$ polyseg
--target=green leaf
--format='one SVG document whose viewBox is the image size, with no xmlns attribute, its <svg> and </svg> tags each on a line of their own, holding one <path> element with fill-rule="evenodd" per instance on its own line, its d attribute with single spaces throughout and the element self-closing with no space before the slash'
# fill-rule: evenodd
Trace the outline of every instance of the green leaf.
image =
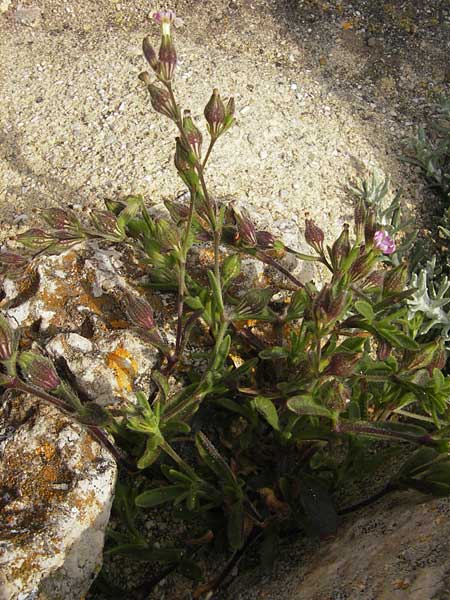
<svg viewBox="0 0 450 600">
<path fill-rule="evenodd" d="M 203 310 L 204 306 L 202 302 L 199 297 L 198 297 L 189 296 L 185 297 L 184 302 L 187 306 L 193 310 Z"/>
<path fill-rule="evenodd" d="M 304 415 L 320 417 L 327 417 L 333 420 L 334 416 L 332 411 L 317 402 L 310 396 L 295 396 L 288 399 L 287 404 L 288 408 L 297 415 Z"/>
<path fill-rule="evenodd" d="M 227 257 L 223 262 L 222 267 L 222 272 L 223 286 L 226 286 L 241 273 L 241 262 L 240 255 L 237 253 Z"/>
<path fill-rule="evenodd" d="M 160 449 L 158 445 L 155 445 L 155 442 L 153 438 L 149 437 L 147 440 L 146 450 L 144 452 L 137 462 L 138 469 L 144 469 L 152 465 L 158 458 L 160 454 Z"/>
<path fill-rule="evenodd" d="M 179 484 L 181 485 L 171 485 L 152 489 L 144 492 L 136 497 L 136 505 L 142 508 L 150 508 L 171 502 L 177 498 L 180 495 L 186 491 L 186 486 Z"/>
<path fill-rule="evenodd" d="M 279 346 L 275 346 L 270 348 L 267 348 L 259 353 L 259 357 L 264 360 L 273 360 L 286 358 L 290 355 L 289 350 L 285 347 Z"/>
<path fill-rule="evenodd" d="M 221 291 L 220 282 L 217 281 L 213 272 L 209 269 L 207 273 L 213 297 L 220 312 L 223 313 L 224 309 Z"/>
<path fill-rule="evenodd" d="M 157 386 L 159 391 L 159 399 L 163 406 L 166 402 L 169 394 L 170 389 L 168 380 L 161 372 L 157 371 L 153 371 L 151 377 L 154 382 Z"/>
<path fill-rule="evenodd" d="M 380 337 L 384 338 L 386 340 L 393 346 L 396 348 L 411 350 L 415 351 L 420 348 L 419 344 L 402 332 L 395 327 L 391 326 L 374 326 L 374 328 Z"/>
<path fill-rule="evenodd" d="M 374 320 L 375 316 L 372 306 L 371 306 L 368 302 L 362 300 L 355 302 L 355 306 L 356 310 L 370 322 Z"/>
<path fill-rule="evenodd" d="M 267 421 L 276 431 L 280 431 L 278 415 L 276 407 L 272 401 L 268 398 L 262 396 L 258 396 L 252 400 L 251 403 L 256 409 Z"/>
<path fill-rule="evenodd" d="M 244 510 L 242 502 L 238 501 L 231 506 L 228 516 L 227 527 L 227 533 L 230 546 L 233 550 L 237 550 L 241 549 L 244 543 Z"/>
<path fill-rule="evenodd" d="M 206 436 L 202 432 L 198 432 L 195 439 L 196 446 L 200 457 L 222 482 L 226 482 L 237 491 L 241 492 L 234 474 L 224 459 Z"/>
</svg>

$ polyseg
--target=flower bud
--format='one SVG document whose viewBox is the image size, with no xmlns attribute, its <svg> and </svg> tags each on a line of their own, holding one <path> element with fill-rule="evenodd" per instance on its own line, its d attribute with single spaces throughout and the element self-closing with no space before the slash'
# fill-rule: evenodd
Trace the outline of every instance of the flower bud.
<svg viewBox="0 0 450 600">
<path fill-rule="evenodd" d="M 314 317 L 317 323 L 324 325 L 336 320 L 340 317 L 346 305 L 347 299 L 347 292 L 336 292 L 329 284 L 325 284 L 316 296 L 313 301 L 312 309 Z"/>
<path fill-rule="evenodd" d="M 117 218 L 112 212 L 95 209 L 93 209 L 90 214 L 91 220 L 94 228 L 99 235 L 107 239 L 114 241 L 119 241 L 124 239 L 124 231 L 119 226 Z"/>
<path fill-rule="evenodd" d="M 235 103 L 234 98 L 231 97 L 227 102 L 225 109 L 225 116 L 222 131 L 221 129 L 221 134 L 224 133 L 234 124 L 235 120 L 234 116 L 235 110 Z"/>
<path fill-rule="evenodd" d="M 384 278 L 383 289 L 383 296 L 387 294 L 398 292 L 402 292 L 406 285 L 408 278 L 408 270 L 406 265 L 403 264 L 391 269 L 387 272 Z"/>
<path fill-rule="evenodd" d="M 187 220 L 189 215 L 189 204 L 182 201 L 185 195 L 189 198 L 189 192 L 186 191 L 174 200 L 164 199 L 164 203 L 171 217 L 175 223 L 179 224 L 179 223 Z"/>
<path fill-rule="evenodd" d="M 381 340 L 378 340 L 377 351 L 377 359 L 380 361 L 385 361 L 390 355 L 392 350 L 392 346 L 387 341 L 383 340 L 379 339 Z"/>
<path fill-rule="evenodd" d="M 30 351 L 26 351 L 21 353 L 18 361 L 22 374 L 27 381 L 34 386 L 49 392 L 54 391 L 61 385 L 61 381 L 55 369 L 53 364 L 48 358 Z"/>
<path fill-rule="evenodd" d="M 183 130 L 186 136 L 187 140 L 195 155 L 199 160 L 201 157 L 202 135 L 200 131 L 196 126 L 193 121 L 189 110 L 185 110 L 183 120 Z"/>
<path fill-rule="evenodd" d="M 330 257 L 332 261 L 334 268 L 339 267 L 343 259 L 347 257 L 350 251 L 349 230 L 348 224 L 344 224 L 343 230 L 338 239 L 334 243 L 332 247 Z"/>
<path fill-rule="evenodd" d="M 375 214 L 373 210 L 371 210 L 367 213 L 364 231 L 365 241 L 366 245 L 371 245 L 373 242 L 374 235 L 377 229 L 376 220 Z"/>
<path fill-rule="evenodd" d="M 273 294 L 273 290 L 269 288 L 252 288 L 243 297 L 237 306 L 235 310 L 234 318 L 239 319 L 245 319 L 250 317 L 250 316 L 258 314 L 266 308 Z"/>
<path fill-rule="evenodd" d="M 363 255 L 358 257 L 351 266 L 349 270 L 350 277 L 353 282 L 360 280 L 369 275 L 376 260 L 376 256 L 369 252 L 369 253 Z"/>
<path fill-rule="evenodd" d="M 343 382 L 334 379 L 325 382 L 320 388 L 322 401 L 328 409 L 335 411 L 343 412 L 346 408 L 347 403 L 350 393 L 348 389 Z"/>
<path fill-rule="evenodd" d="M 186 149 L 180 138 L 176 137 L 176 149 L 174 157 L 174 164 L 181 178 L 189 188 L 191 190 L 195 191 L 199 185 L 199 179 L 194 167 L 196 160 L 193 150 Z"/>
<path fill-rule="evenodd" d="M 276 238 L 268 231 L 256 231 L 256 235 L 257 247 L 264 250 L 268 249 L 273 248 Z"/>
<path fill-rule="evenodd" d="M 153 311 L 149 303 L 143 298 L 131 294 L 127 294 L 125 301 L 125 310 L 128 318 L 133 325 L 149 331 L 155 329 L 156 325 L 153 314 Z"/>
<path fill-rule="evenodd" d="M 385 271 L 379 271 L 381 270 L 372 272 L 368 275 L 363 283 L 362 287 L 370 289 L 373 288 L 381 288 L 383 285 L 385 275 Z"/>
<path fill-rule="evenodd" d="M 153 70 L 158 74 L 159 66 L 159 61 L 155 51 L 151 43 L 150 37 L 146 36 L 143 40 L 143 53 L 147 61 Z"/>
<path fill-rule="evenodd" d="M 30 263 L 29 258 L 26 257 L 19 254 L 8 252 L 0 252 L 0 273 L 12 280 L 17 280 L 22 278 L 25 274 Z"/>
<path fill-rule="evenodd" d="M 205 108 L 204 113 L 208 126 L 208 131 L 213 139 L 217 138 L 220 134 L 223 126 L 226 114 L 226 110 L 217 88 L 215 88 L 212 95 Z"/>
<path fill-rule="evenodd" d="M 0 361 L 8 361 L 12 356 L 16 350 L 17 342 L 17 337 L 14 331 L 7 320 L 4 316 L 0 314 Z"/>
<path fill-rule="evenodd" d="M 177 56 L 175 47 L 171 36 L 163 34 L 159 54 L 159 69 L 158 67 L 159 76 L 166 81 L 170 81 L 173 77 L 177 62 Z"/>
<path fill-rule="evenodd" d="M 356 363 L 359 361 L 359 355 L 352 355 L 345 353 L 337 353 L 332 356 L 330 361 L 324 372 L 325 375 L 331 375 L 341 377 L 347 377 L 353 374 Z"/>
<path fill-rule="evenodd" d="M 322 230 L 318 227 L 312 219 L 305 219 L 305 239 L 308 244 L 319 254 L 323 254 L 323 250 L 324 234 Z"/>
<path fill-rule="evenodd" d="M 257 244 L 256 229 L 247 212 L 244 209 L 241 213 L 234 209 L 233 211 L 233 215 L 235 219 L 238 233 L 237 236 L 237 240 L 240 240 L 244 246 L 248 246 L 255 247 Z"/>
<path fill-rule="evenodd" d="M 363 199 L 359 199 L 356 204 L 354 212 L 355 234 L 357 241 L 361 241 L 364 236 L 364 230 L 366 219 L 367 212 L 366 210 L 365 203 Z"/>
<path fill-rule="evenodd" d="M 146 85 L 151 97 L 151 104 L 155 111 L 166 116 L 171 119 L 175 119 L 175 116 L 169 92 L 166 90 L 159 87 L 152 83 L 148 72 L 144 72 L 139 75 L 139 77 Z"/>
<path fill-rule="evenodd" d="M 111 212 L 117 216 L 127 207 L 126 203 L 120 201 L 109 199 L 104 199 L 105 207 L 106 205 L 107 210 Z"/>
<path fill-rule="evenodd" d="M 49 234 L 42 229 L 38 228 L 32 228 L 21 234 L 17 235 L 17 240 L 24 246 L 30 249 L 35 250 L 41 250 L 51 245 L 54 240 L 54 238 Z"/>
<path fill-rule="evenodd" d="M 74 212 L 69 209 L 63 209 L 56 207 L 52 208 L 46 209 L 41 212 L 42 217 L 50 227 L 60 230 L 77 229 L 79 226 L 79 221 L 76 216 Z"/>
</svg>

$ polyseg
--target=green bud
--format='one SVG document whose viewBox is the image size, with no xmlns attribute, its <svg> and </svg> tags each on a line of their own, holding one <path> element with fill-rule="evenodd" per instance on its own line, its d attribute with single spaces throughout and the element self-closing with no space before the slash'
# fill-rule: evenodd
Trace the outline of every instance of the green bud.
<svg viewBox="0 0 450 600">
<path fill-rule="evenodd" d="M 151 82 L 151 79 L 148 72 L 143 72 L 138 77 L 145 83 L 150 94 L 152 106 L 156 112 L 164 115 L 173 120 L 176 117 L 169 92 L 165 89 L 160 88 Z"/>
<path fill-rule="evenodd" d="M 363 199 L 359 199 L 356 204 L 354 212 L 355 234 L 357 241 L 360 242 L 364 237 L 364 231 L 367 213 L 364 200 Z"/>
<path fill-rule="evenodd" d="M 445 358 L 445 351 L 442 338 L 438 338 L 424 345 L 422 345 L 420 351 L 413 353 L 406 352 L 404 357 L 403 364 L 403 368 L 407 371 L 412 371 L 427 368 L 436 361 L 442 361 L 442 353 L 443 349 Z"/>
<path fill-rule="evenodd" d="M 350 251 L 349 230 L 348 224 L 344 224 L 343 230 L 338 239 L 334 243 L 331 250 L 330 257 L 335 268 L 338 268 L 342 262 L 348 255 Z"/>
<path fill-rule="evenodd" d="M 54 241 L 54 237 L 46 232 L 42 229 L 38 228 L 32 228 L 21 234 L 17 236 L 17 240 L 24 246 L 30 249 L 35 250 L 42 250 L 46 248 L 51 245 Z"/>
<path fill-rule="evenodd" d="M 183 130 L 186 136 L 187 140 L 195 155 L 197 159 L 200 159 L 201 157 L 202 135 L 200 131 L 196 126 L 193 121 L 189 110 L 185 110 L 183 120 Z"/>
<path fill-rule="evenodd" d="M 199 186 L 199 179 L 194 167 L 196 163 L 196 158 L 193 152 L 186 149 L 179 137 L 176 137 L 176 149 L 174 159 L 175 166 L 180 176 L 191 191 L 197 190 Z"/>
<path fill-rule="evenodd" d="M 11 327 L 7 319 L 0 313 L 0 361 L 8 361 L 15 353 L 17 349 L 17 343 L 18 339 L 15 331 Z"/>
</svg>

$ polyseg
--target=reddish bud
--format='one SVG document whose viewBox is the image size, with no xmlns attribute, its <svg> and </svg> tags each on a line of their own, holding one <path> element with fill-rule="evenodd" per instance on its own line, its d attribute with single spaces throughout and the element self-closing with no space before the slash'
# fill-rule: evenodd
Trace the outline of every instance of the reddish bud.
<svg viewBox="0 0 450 600">
<path fill-rule="evenodd" d="M 330 361 L 324 372 L 325 375 L 331 375 L 341 377 L 347 377 L 353 374 L 356 363 L 359 361 L 359 355 L 350 355 L 346 353 L 337 353 L 332 356 Z"/>
<path fill-rule="evenodd" d="M 417 353 L 406 353 L 403 363 L 404 369 L 408 371 L 430 368 L 430 364 L 434 366 L 435 361 L 440 364 L 442 361 L 442 356 L 444 356 L 444 365 L 445 363 L 445 351 L 442 338 L 438 338 L 422 346 Z"/>
<path fill-rule="evenodd" d="M 305 219 L 305 237 L 306 241 L 318 254 L 322 254 L 323 252 L 324 233 L 315 223 L 312 219 Z"/>
<path fill-rule="evenodd" d="M 377 359 L 380 361 L 384 361 L 390 356 L 392 349 L 392 347 L 387 341 L 383 340 L 378 340 L 377 353 Z"/>
<path fill-rule="evenodd" d="M 154 71 L 158 73 L 159 67 L 159 61 L 155 51 L 151 43 L 149 35 L 143 39 L 143 52 L 146 59 L 149 64 Z"/>
<path fill-rule="evenodd" d="M 238 239 L 246 246 L 255 247 L 257 244 L 256 229 L 248 214 L 244 209 L 240 212 L 233 208 L 233 214 L 236 224 L 238 232 Z"/>
<path fill-rule="evenodd" d="M 175 47 L 171 35 L 163 35 L 159 52 L 159 76 L 166 81 L 170 81 L 173 77 L 177 62 L 177 56 Z"/>
<path fill-rule="evenodd" d="M 5 361 L 9 360 L 16 350 L 17 343 L 17 337 L 15 333 L 4 316 L 0 314 L 0 361 Z"/>
<path fill-rule="evenodd" d="M 46 391 L 54 391 L 61 385 L 61 381 L 56 371 L 52 362 L 47 358 L 33 352 L 22 352 L 19 357 L 18 363 L 23 375 L 28 382 L 36 387 Z"/>
<path fill-rule="evenodd" d="M 140 297 L 128 294 L 125 301 L 125 307 L 126 313 L 130 321 L 133 325 L 143 329 L 150 330 L 148 331 L 155 329 L 156 325 L 154 320 L 153 311 L 149 303 L 144 299 Z"/>
<path fill-rule="evenodd" d="M 212 138 L 216 138 L 221 134 L 226 114 L 226 109 L 217 88 L 215 88 L 212 95 L 205 108 L 204 113 L 208 126 L 208 130 Z"/>
<path fill-rule="evenodd" d="M 8 252 L 2 252 L 0 255 L 0 274 L 4 275 L 12 280 L 17 280 L 22 278 L 25 274 L 30 263 L 29 258 L 26 257 L 19 254 Z"/>
<path fill-rule="evenodd" d="M 358 241 L 362 240 L 364 236 L 364 230 L 366 219 L 367 213 L 364 200 L 359 199 L 356 204 L 354 212 L 355 232 L 356 237 Z"/>
<path fill-rule="evenodd" d="M 408 278 L 408 270 L 406 265 L 403 264 L 391 269 L 387 272 L 384 278 L 383 291 L 383 295 L 389 294 L 397 292 L 402 292 L 406 285 Z"/>
<path fill-rule="evenodd" d="M 376 256 L 375 256 L 369 252 L 369 253 L 360 256 L 354 261 L 349 270 L 350 277 L 353 282 L 360 280 L 369 275 L 376 260 Z"/>
<path fill-rule="evenodd" d="M 73 212 L 69 209 L 63 209 L 55 207 L 43 210 L 41 214 L 43 218 L 49 226 L 55 229 L 60 230 L 77 229 L 79 226 L 79 221 Z"/>
<path fill-rule="evenodd" d="M 176 139 L 176 149 L 174 157 L 174 164 L 180 176 L 188 187 L 192 190 L 196 190 L 199 185 L 199 179 L 194 167 L 197 160 L 193 150 L 187 149 L 186 148 L 178 136 Z"/>
<path fill-rule="evenodd" d="M 97 233 L 102 237 L 115 241 L 119 241 L 124 239 L 124 232 L 119 226 L 117 218 L 112 212 L 93 209 L 90 215 L 92 223 Z"/>
<path fill-rule="evenodd" d="M 268 249 L 273 248 L 276 238 L 268 231 L 256 231 L 256 239 L 258 248 L 265 250 Z"/>
<path fill-rule="evenodd" d="M 373 243 L 375 232 L 377 231 L 377 227 L 375 214 L 373 210 L 371 210 L 367 213 L 364 231 L 365 241 L 366 245 L 372 245 Z"/>
<path fill-rule="evenodd" d="M 143 72 L 138 77 L 145 83 L 150 94 L 152 107 L 153 107 L 155 111 L 166 116 L 171 119 L 175 118 L 174 110 L 172 106 L 172 102 L 168 91 L 159 87 L 152 83 L 148 72 Z"/>
</svg>

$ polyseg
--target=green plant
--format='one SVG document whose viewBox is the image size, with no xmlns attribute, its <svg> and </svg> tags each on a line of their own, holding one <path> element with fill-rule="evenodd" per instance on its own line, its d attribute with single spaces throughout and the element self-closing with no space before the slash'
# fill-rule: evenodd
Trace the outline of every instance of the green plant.
<svg viewBox="0 0 450 600">
<path fill-rule="evenodd" d="M 168 10 L 156 14 L 163 32 L 158 56 L 146 37 L 143 50 L 158 83 L 146 71 L 140 77 L 149 91 L 153 108 L 173 122 L 177 130 L 174 164 L 189 193 L 188 201 L 166 201 L 170 220 L 152 218 L 141 196 L 129 196 L 125 202 L 107 202 L 107 211 L 93 211 L 89 225 L 68 209 L 56 208 L 43 213 L 48 229 L 33 229 L 18 237 L 29 253 L 4 253 L 0 258 L 4 276 L 22 278 L 42 253 L 60 252 L 81 240 L 100 239 L 112 244 L 131 246 L 146 270 L 146 286 L 176 296 L 176 342 L 171 346 L 156 325 L 151 305 L 138 294 L 125 297 L 126 318 L 161 352 L 161 370 L 153 373 L 154 388 L 149 397 L 138 391 L 135 402 L 115 416 L 93 403 L 82 403 L 46 357 L 19 348 L 19 336 L 3 317 L 0 323 L 0 357 L 3 387 L 32 392 L 75 416 L 121 459 L 124 452 L 111 444 L 108 432 L 127 453 L 126 465 L 135 465 L 147 482 L 134 489 L 132 482 L 118 491 L 117 507 L 124 524 L 123 534 L 115 534 L 115 552 L 164 562 L 201 576 L 192 564 L 213 545 L 233 554 L 222 575 L 196 589 L 195 598 L 216 589 L 247 547 L 258 544 L 264 565 L 270 565 L 277 539 L 293 531 L 325 537 L 335 534 L 340 514 L 349 512 L 391 490 L 412 487 L 431 494 L 446 495 L 450 492 L 450 463 L 448 459 L 450 380 L 441 374 L 446 355 L 442 338 L 426 339 L 417 318 L 410 319 L 408 303 L 417 291 L 410 286 L 398 197 L 388 210 L 379 207 L 388 183 L 366 183 L 357 188 L 354 233 L 347 224 L 336 241 L 327 247 L 323 231 L 307 219 L 304 233 L 312 254 L 302 254 L 286 246 L 267 231 L 257 231 L 249 215 L 217 199 L 208 188 L 206 169 L 215 144 L 233 124 L 234 101 L 224 102 L 216 89 L 204 109 L 209 137 L 208 149 L 202 157 L 202 134 L 188 111 L 182 112 L 171 87 L 177 59 L 170 26 L 175 16 Z M 135 524 L 138 511 L 160 506 L 170 506 L 186 523 L 187 535 L 199 537 L 195 552 L 175 547 L 155 550 Z M 382 490 L 360 502 L 338 501 L 354 483 L 380 470 L 387 457 L 396 459 Z M 320 286 L 301 282 L 281 264 L 285 253 L 322 264 L 330 278 Z M 248 289 L 241 269 L 244 256 L 258 260 L 283 275 L 285 284 Z M 200 243 L 212 249 L 211 265 L 203 267 L 189 262 L 191 249 Z M 189 343 L 193 339 L 204 348 L 202 368 L 189 368 Z"/>
</svg>

